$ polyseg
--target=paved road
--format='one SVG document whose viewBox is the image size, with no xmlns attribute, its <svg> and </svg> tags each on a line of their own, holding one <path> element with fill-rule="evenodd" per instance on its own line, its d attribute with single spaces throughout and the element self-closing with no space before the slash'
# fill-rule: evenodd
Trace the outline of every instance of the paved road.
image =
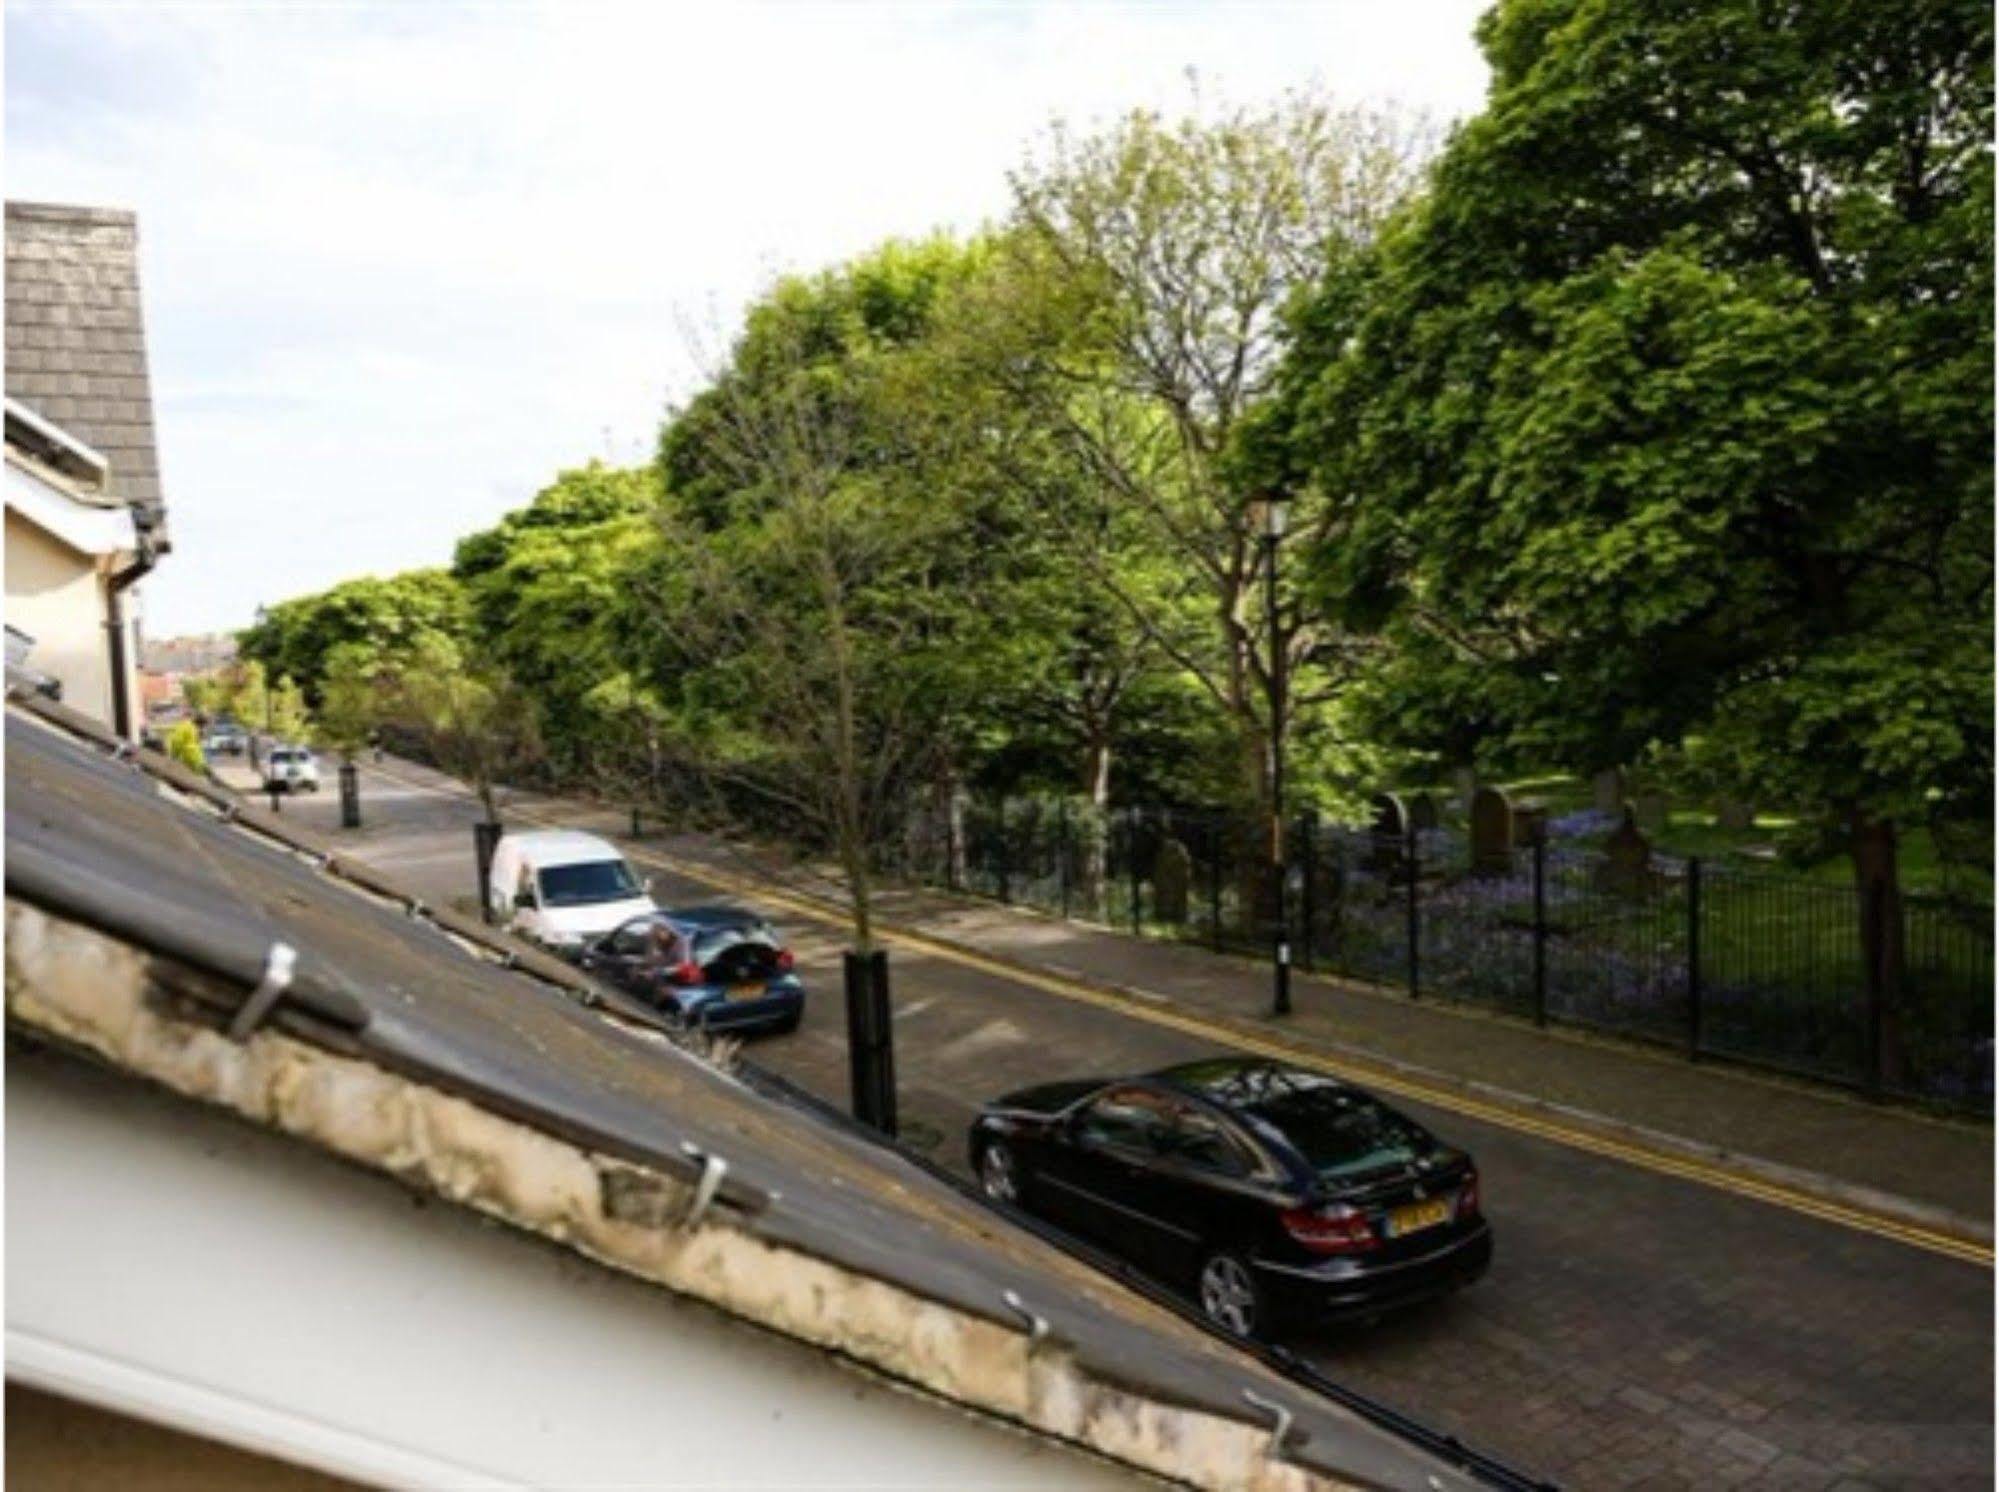
<svg viewBox="0 0 1999 1492">
<path fill-rule="evenodd" d="M 1492 1274 L 1474 1289 L 1431 1306 L 1301 1343 L 1305 1353 L 1341 1380 L 1571 1487 L 1989 1487 L 1993 1449 L 1992 1271 L 1517 1133 L 1408 1105 L 1422 1120 L 1477 1153 L 1499 1244 Z M 898 952 L 895 969 L 897 1057 L 906 1137 L 959 1166 L 964 1128 L 980 1099 L 1032 1080 L 1143 1069 L 1225 1047 L 936 956 Z M 435 901 L 470 897 L 470 804 L 458 796 L 369 771 L 363 783 L 368 825 L 345 844 Z M 797 1035 L 756 1042 L 753 1058 L 836 1102 L 846 1099 L 844 1019 L 837 1000 L 838 933 L 793 920 L 785 927 L 818 1000 Z M 716 900 L 714 891 L 649 866 L 663 903 Z M 324 832 L 334 827 L 332 791 L 287 807 Z"/>
</svg>

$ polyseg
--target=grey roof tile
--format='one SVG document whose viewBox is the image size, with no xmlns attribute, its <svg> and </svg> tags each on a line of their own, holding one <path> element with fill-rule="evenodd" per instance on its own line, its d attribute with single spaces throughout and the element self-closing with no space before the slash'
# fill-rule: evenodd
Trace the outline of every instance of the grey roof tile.
<svg viewBox="0 0 1999 1492">
<path fill-rule="evenodd" d="M 130 211 L 8 201 L 5 212 L 6 393 L 96 449 L 110 462 L 110 491 L 164 514 L 138 273 L 136 216 Z"/>
</svg>

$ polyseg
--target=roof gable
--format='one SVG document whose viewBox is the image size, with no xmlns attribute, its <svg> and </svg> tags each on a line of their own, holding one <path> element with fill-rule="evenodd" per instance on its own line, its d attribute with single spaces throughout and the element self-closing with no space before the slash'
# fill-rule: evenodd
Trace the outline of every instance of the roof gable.
<svg viewBox="0 0 1999 1492">
<path fill-rule="evenodd" d="M 138 273 L 136 216 L 128 211 L 8 201 L 5 216 L 5 309 L 6 395 L 101 453 L 109 465 L 109 492 L 163 518 L 163 505 Z"/>
</svg>

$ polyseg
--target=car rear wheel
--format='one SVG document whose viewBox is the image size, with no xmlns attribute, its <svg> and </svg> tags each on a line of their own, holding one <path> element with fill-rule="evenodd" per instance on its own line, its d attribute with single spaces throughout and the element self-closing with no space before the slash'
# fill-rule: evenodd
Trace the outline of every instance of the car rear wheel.
<svg viewBox="0 0 1999 1492">
<path fill-rule="evenodd" d="M 1003 1142 L 995 1140 L 986 1145 L 980 1159 L 980 1178 L 982 1190 L 989 1199 L 1009 1205 L 1019 1205 L 1019 1179 L 1017 1163 L 1013 1154 Z"/>
<path fill-rule="evenodd" d="M 1247 1264 L 1236 1254 L 1219 1250 L 1209 1255 L 1203 1263 L 1199 1278 L 1199 1301 L 1202 1311 L 1210 1320 L 1239 1335 L 1247 1337 L 1255 1335 L 1264 1325 L 1261 1293 Z"/>
</svg>

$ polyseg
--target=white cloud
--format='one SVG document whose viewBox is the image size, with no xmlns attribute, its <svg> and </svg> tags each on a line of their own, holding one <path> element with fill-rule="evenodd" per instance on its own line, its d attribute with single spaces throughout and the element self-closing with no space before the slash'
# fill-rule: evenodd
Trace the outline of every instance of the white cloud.
<svg viewBox="0 0 1999 1492">
<path fill-rule="evenodd" d="M 160 437 L 177 550 L 148 584 L 148 625 L 156 634 L 242 625 L 255 605 L 354 574 L 446 561 L 454 538 L 525 499 L 559 468 L 607 452 L 628 461 L 649 450 L 662 407 L 696 382 L 679 327 L 687 320 L 730 319 L 772 272 L 830 264 L 890 235 L 971 228 L 1005 210 L 1005 174 L 1052 116 L 1086 124 L 1140 105 L 1181 106 L 1192 67 L 1209 93 L 1250 100 L 1315 80 L 1348 97 L 1399 101 L 1449 118 L 1478 106 L 1485 72 L 1470 38 L 1477 0 L 1330 0 L 1290 4 L 988 3 L 979 4 L 557 5 L 112 8 L 10 5 L 7 17 L 8 192 L 15 196 L 137 208 Z"/>
</svg>

